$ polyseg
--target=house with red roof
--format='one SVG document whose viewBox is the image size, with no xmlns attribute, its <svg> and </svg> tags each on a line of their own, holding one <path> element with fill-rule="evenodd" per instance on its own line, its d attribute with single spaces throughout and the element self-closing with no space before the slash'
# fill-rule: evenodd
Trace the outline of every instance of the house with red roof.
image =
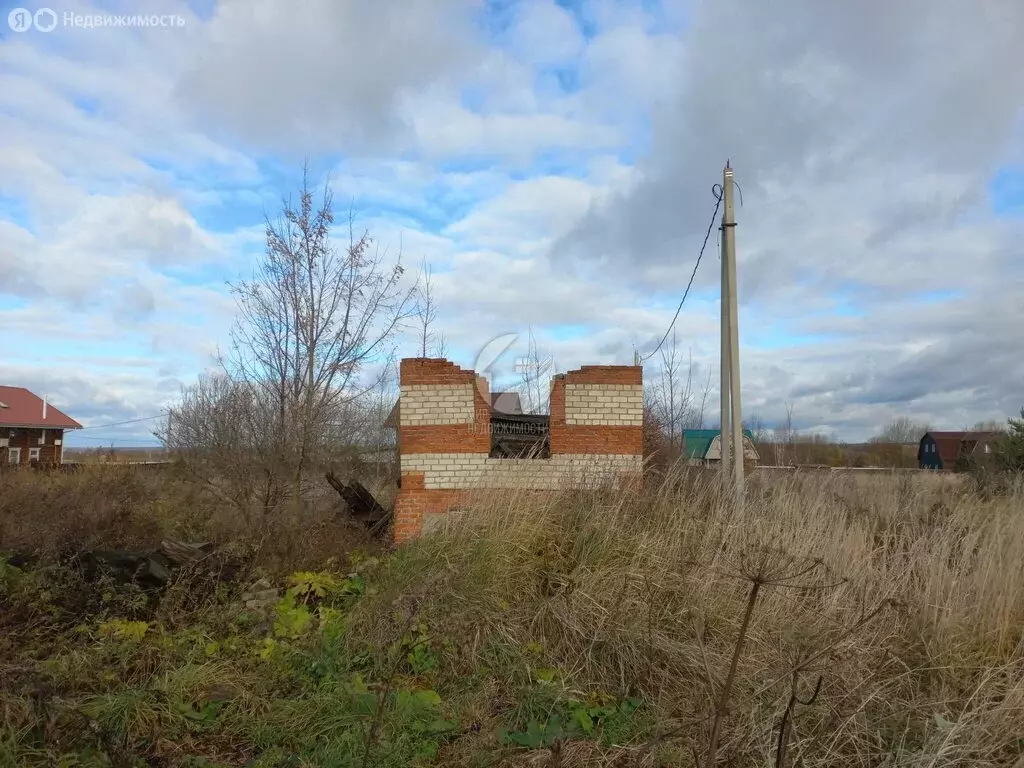
<svg viewBox="0 0 1024 768">
<path fill-rule="evenodd" d="M 1005 433 L 988 431 L 930 431 L 921 438 L 918 451 L 919 468 L 943 471 L 956 471 L 958 461 L 963 459 L 984 460 L 998 450 L 999 444 L 1005 437 Z"/>
<path fill-rule="evenodd" d="M 61 464 L 63 459 L 64 430 L 82 429 L 82 425 L 48 403 L 45 397 L 40 397 L 23 387 L 0 386 L 0 466 L 36 464 Z"/>
</svg>

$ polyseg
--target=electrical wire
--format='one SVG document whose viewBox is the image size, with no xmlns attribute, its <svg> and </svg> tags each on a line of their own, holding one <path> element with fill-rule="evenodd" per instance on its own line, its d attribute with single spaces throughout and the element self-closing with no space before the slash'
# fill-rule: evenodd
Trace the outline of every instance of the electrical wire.
<svg viewBox="0 0 1024 768">
<path fill-rule="evenodd" d="M 706 232 L 704 240 L 686 288 L 677 308 L 674 316 L 661 340 L 651 353 L 641 358 L 641 362 L 645 362 L 660 350 L 671 332 L 690 290 L 714 225 L 723 197 L 724 190 L 721 185 L 716 183 L 712 187 L 712 194 L 716 198 L 716 202 L 713 213 Z"/>
<path fill-rule="evenodd" d="M 96 437 L 91 437 L 74 435 L 67 439 L 74 441 L 80 440 L 93 441 L 104 443 L 131 443 L 134 445 L 138 445 L 137 439 L 129 438 Z M 148 446 L 140 446 L 144 448 Z"/>
<path fill-rule="evenodd" d="M 79 432 L 95 429 L 100 429 L 113 427 L 130 424 L 138 423 L 155 419 L 165 417 L 167 413 L 162 413 L 153 416 L 107 424 L 90 426 L 74 431 Z"/>
</svg>

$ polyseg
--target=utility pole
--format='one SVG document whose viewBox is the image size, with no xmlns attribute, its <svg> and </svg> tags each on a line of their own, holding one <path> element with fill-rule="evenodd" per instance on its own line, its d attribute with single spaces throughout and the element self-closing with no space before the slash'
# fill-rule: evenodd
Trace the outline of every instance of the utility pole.
<svg viewBox="0 0 1024 768">
<path fill-rule="evenodd" d="M 731 355 L 729 325 L 730 319 L 728 285 L 728 261 L 724 233 L 721 239 L 721 298 L 720 303 L 721 307 L 720 394 L 720 429 L 721 477 L 724 489 L 728 489 L 730 473 L 730 454 L 731 440 L 730 417 L 730 389 L 731 385 L 730 364 Z"/>
<path fill-rule="evenodd" d="M 744 482 L 743 441 L 738 326 L 738 305 L 735 240 L 734 185 L 733 171 L 728 162 L 724 171 L 723 195 L 724 199 L 723 230 L 723 245 L 727 263 L 728 289 L 730 369 L 730 419 L 732 430 L 732 455 L 735 489 L 738 498 L 742 498 Z"/>
<path fill-rule="evenodd" d="M 730 443 L 734 489 L 737 499 L 742 499 L 744 483 L 743 442 L 738 331 L 738 307 L 736 270 L 733 172 L 728 161 L 723 174 L 723 196 L 724 210 L 722 224 L 722 315 L 723 382 L 728 375 L 727 385 L 723 384 L 722 399 L 723 416 L 728 408 L 728 421 L 731 428 Z M 723 459 L 724 460 L 726 439 L 726 418 L 722 420 Z M 723 477 L 728 476 L 729 466 L 723 463 Z"/>
</svg>

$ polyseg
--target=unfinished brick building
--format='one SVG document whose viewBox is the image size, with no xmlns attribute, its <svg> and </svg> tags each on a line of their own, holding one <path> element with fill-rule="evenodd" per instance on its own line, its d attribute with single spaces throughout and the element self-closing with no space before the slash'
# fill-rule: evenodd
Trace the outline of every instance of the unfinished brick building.
<svg viewBox="0 0 1024 768">
<path fill-rule="evenodd" d="M 587 366 L 552 378 L 549 416 L 516 415 L 494 410 L 486 379 L 469 370 L 465 370 L 444 359 L 406 358 L 400 364 L 400 407 L 396 410 L 401 483 L 394 514 L 394 536 L 397 543 L 420 535 L 465 503 L 470 492 L 480 489 L 516 489 L 546 491 L 573 486 L 592 487 L 607 484 L 615 485 L 638 478 L 642 470 L 643 424 L 642 368 L 638 366 Z M 509 437 L 518 434 L 523 457 L 509 457 Z"/>
</svg>

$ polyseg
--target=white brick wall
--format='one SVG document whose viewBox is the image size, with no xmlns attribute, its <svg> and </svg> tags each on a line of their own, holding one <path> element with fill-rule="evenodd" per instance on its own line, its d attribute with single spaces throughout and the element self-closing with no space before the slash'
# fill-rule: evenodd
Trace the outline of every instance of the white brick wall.
<svg viewBox="0 0 1024 768">
<path fill-rule="evenodd" d="M 401 386 L 399 412 L 400 424 L 404 426 L 421 425 L 440 425 L 473 423 L 475 414 L 474 398 L 477 388 L 471 383 L 452 385 L 443 385 L 427 384 Z"/>
<path fill-rule="evenodd" d="M 574 425 L 643 426 L 643 398 L 642 385 L 618 384 L 567 384 L 565 394 L 565 406 L 566 424 Z"/>
<path fill-rule="evenodd" d="M 434 454 L 404 454 L 401 458 L 402 472 L 424 471 L 424 489 L 467 489 L 482 488 L 550 490 L 566 487 L 594 487 L 608 482 L 615 484 L 623 473 L 639 473 L 642 468 L 642 457 L 637 455 L 597 454 L 557 455 L 547 459 L 500 459 L 474 453 L 438 453 Z"/>
</svg>

